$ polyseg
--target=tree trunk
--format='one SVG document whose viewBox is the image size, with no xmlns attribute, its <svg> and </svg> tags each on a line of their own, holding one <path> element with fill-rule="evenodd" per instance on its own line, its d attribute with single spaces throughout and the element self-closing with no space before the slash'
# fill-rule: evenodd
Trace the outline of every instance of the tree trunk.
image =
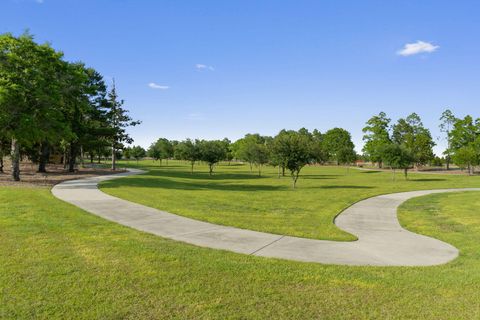
<svg viewBox="0 0 480 320">
<path fill-rule="evenodd" d="M 20 181 L 20 146 L 18 141 L 16 138 L 12 138 L 11 145 L 11 159 L 12 165 L 11 163 L 12 169 L 12 178 L 16 181 Z"/>
<path fill-rule="evenodd" d="M 116 170 L 116 156 L 115 143 L 113 143 L 112 146 L 112 155 L 111 170 L 114 171 Z"/>
<path fill-rule="evenodd" d="M 293 185 L 293 189 L 297 188 L 296 187 L 296 184 L 298 179 L 299 173 L 292 173 Z"/>
<path fill-rule="evenodd" d="M 70 152 L 68 164 L 68 172 L 75 172 L 76 159 L 77 155 L 77 150 L 78 148 L 76 144 L 74 143 L 72 143 L 70 147 Z"/>
<path fill-rule="evenodd" d="M 38 172 L 42 173 L 46 173 L 46 164 L 48 163 L 49 157 L 49 147 L 48 142 L 44 141 L 41 145 L 41 152 L 39 160 L 39 163 Z"/>
<path fill-rule="evenodd" d="M 94 161 L 94 157 L 93 153 L 89 153 L 90 161 L 90 162 L 92 165 Z"/>
<path fill-rule="evenodd" d="M 81 167 L 84 168 L 84 156 L 83 145 L 81 145 L 80 148 L 80 159 Z"/>
<path fill-rule="evenodd" d="M 448 171 L 450 168 L 450 156 L 447 155 L 446 158 L 446 170 Z"/>
<path fill-rule="evenodd" d="M 285 166 L 282 166 L 282 175 L 284 178 L 285 174 Z"/>
<path fill-rule="evenodd" d="M 405 180 L 408 180 L 408 168 L 404 168 L 404 172 Z"/>
<path fill-rule="evenodd" d="M 191 174 L 193 174 L 194 164 L 196 162 L 192 161 L 191 162 Z"/>
<path fill-rule="evenodd" d="M 250 168 L 250 172 L 254 171 L 253 170 L 253 163 L 251 162 L 249 162 Z"/>
<path fill-rule="evenodd" d="M 3 173 L 4 172 L 3 167 L 4 167 L 3 154 L 0 154 L 0 173 Z"/>
<path fill-rule="evenodd" d="M 261 177 L 261 167 L 259 164 L 258 169 L 258 176 Z"/>
<path fill-rule="evenodd" d="M 212 176 L 213 172 L 213 168 L 214 164 L 209 164 L 209 175 Z"/>
<path fill-rule="evenodd" d="M 392 179 L 394 183 L 396 180 L 396 176 L 395 175 L 396 171 L 397 170 L 393 169 L 393 175 Z"/>
<path fill-rule="evenodd" d="M 279 164 L 278 169 L 278 178 L 280 178 L 281 174 L 281 169 Z"/>
</svg>

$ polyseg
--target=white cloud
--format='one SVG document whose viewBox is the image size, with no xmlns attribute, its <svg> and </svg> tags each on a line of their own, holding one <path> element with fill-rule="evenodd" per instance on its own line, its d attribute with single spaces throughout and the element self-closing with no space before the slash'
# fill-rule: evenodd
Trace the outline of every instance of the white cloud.
<svg viewBox="0 0 480 320">
<path fill-rule="evenodd" d="M 160 85 L 153 82 L 152 82 L 148 84 L 149 87 L 153 89 L 166 90 L 170 88 L 169 86 L 164 85 Z"/>
<path fill-rule="evenodd" d="M 202 64 L 196 64 L 195 66 L 197 70 L 208 70 L 213 71 L 215 70 L 213 66 Z"/>
<path fill-rule="evenodd" d="M 418 54 L 423 53 L 431 53 L 435 51 L 440 47 L 427 42 L 426 42 L 418 40 L 417 42 L 413 43 L 406 43 L 402 50 L 397 51 L 397 54 L 403 56 L 409 56 Z"/>
</svg>

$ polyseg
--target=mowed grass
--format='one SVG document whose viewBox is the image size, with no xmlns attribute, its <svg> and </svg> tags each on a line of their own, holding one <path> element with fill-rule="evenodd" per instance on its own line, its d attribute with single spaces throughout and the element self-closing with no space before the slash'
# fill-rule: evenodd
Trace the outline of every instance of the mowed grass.
<svg viewBox="0 0 480 320">
<path fill-rule="evenodd" d="M 234 164 L 230 165 L 224 164 L 217 167 L 214 176 L 210 177 L 206 165 L 196 165 L 192 175 L 189 165 L 179 161 L 170 161 L 168 166 L 164 162 L 162 166 L 149 160 L 140 162 L 137 166 L 133 161 L 124 165 L 148 170 L 147 174 L 103 182 L 101 186 L 102 191 L 118 197 L 177 214 L 218 224 L 278 234 L 318 239 L 341 240 L 355 240 L 355 237 L 337 228 L 333 222 L 336 215 L 355 202 L 376 195 L 410 190 L 471 187 L 480 187 L 480 177 L 472 177 L 456 175 L 410 174 L 410 179 L 405 181 L 402 174 L 398 172 L 396 182 L 392 182 L 392 174 L 388 172 L 372 171 L 363 171 L 338 167 L 310 166 L 302 170 L 297 189 L 291 188 L 291 179 L 288 175 L 279 179 L 275 168 L 265 167 L 260 178 L 255 170 L 252 174 L 247 165 Z"/>
<path fill-rule="evenodd" d="M 473 319 L 480 318 L 480 193 L 437 194 L 410 200 L 401 207 L 400 216 L 403 225 L 412 230 L 436 237 L 455 245 L 462 253 L 457 260 L 443 266 L 415 268 L 407 267 L 353 267 L 313 264 L 262 258 L 197 247 L 157 237 L 109 222 L 54 198 L 48 189 L 27 189 L 1 187 L 0 193 L 0 318 L 23 319 L 311 319 Z"/>
</svg>

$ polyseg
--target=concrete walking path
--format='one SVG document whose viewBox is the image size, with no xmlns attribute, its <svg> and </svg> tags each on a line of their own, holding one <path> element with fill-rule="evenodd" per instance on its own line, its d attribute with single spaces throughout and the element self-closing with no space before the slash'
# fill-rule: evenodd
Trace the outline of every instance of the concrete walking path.
<svg viewBox="0 0 480 320">
<path fill-rule="evenodd" d="M 358 241 L 346 242 L 318 240 L 278 235 L 212 224 L 180 216 L 107 195 L 97 188 L 99 182 L 112 179 L 144 173 L 140 170 L 130 169 L 130 171 L 118 174 L 62 182 L 52 188 L 53 195 L 60 199 L 75 205 L 93 214 L 129 227 L 164 237 L 200 246 L 231 251 L 251 255 L 317 263 L 351 265 L 400 266 L 428 266 L 446 263 L 458 257 L 458 250 L 449 244 L 433 238 L 413 233 L 402 228 L 397 220 L 397 209 L 399 205 L 410 198 L 435 193 L 466 191 L 480 191 L 480 188 L 428 190 L 405 192 L 378 196 L 361 201 L 346 209 L 335 219 L 335 223 L 339 228 L 357 236 Z"/>
</svg>

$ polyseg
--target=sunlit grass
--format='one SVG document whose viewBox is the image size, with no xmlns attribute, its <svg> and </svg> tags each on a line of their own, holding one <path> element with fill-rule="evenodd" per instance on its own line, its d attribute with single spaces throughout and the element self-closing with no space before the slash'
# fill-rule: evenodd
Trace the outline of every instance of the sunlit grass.
<svg viewBox="0 0 480 320">
<path fill-rule="evenodd" d="M 357 201 L 376 195 L 409 190 L 470 187 L 480 187 L 480 177 L 472 177 L 453 175 L 412 174 L 406 182 L 400 174 L 394 183 L 390 172 L 363 171 L 341 167 L 310 166 L 304 168 L 296 190 L 291 188 L 291 179 L 287 176 L 279 179 L 275 168 L 264 168 L 260 178 L 255 171 L 251 173 L 248 166 L 238 164 L 217 166 L 215 175 L 210 177 L 206 166 L 202 165 L 196 166 L 194 174 L 190 174 L 190 166 L 184 162 L 170 161 L 168 167 L 165 163 L 161 166 L 149 160 L 140 162 L 130 161 L 129 166 L 135 166 L 150 171 L 144 175 L 108 181 L 100 184 L 103 191 L 115 196 L 185 216 L 214 223 L 273 233 L 320 239 L 345 240 L 354 240 L 355 237 L 340 230 L 333 223 L 334 217 L 344 209 Z"/>
<path fill-rule="evenodd" d="M 402 206 L 399 214 L 403 225 L 412 230 L 430 235 L 451 243 L 461 250 L 460 258 L 448 264 L 434 267 L 353 267 L 313 264 L 261 258 L 196 247 L 147 234 L 109 222 L 55 199 L 47 189 L 24 189 L 2 187 L 0 193 L 0 318 L 25 319 L 172 319 L 252 319 L 260 318 L 285 319 L 475 319 L 480 317 L 480 193 L 438 194 L 409 200 Z"/>
</svg>

